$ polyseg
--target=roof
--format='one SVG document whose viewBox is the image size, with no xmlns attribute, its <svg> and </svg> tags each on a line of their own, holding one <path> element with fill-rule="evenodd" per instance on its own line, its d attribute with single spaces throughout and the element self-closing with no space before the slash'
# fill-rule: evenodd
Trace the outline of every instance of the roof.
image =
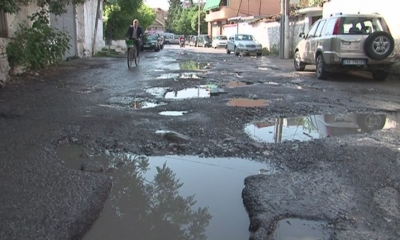
<svg viewBox="0 0 400 240">
<path fill-rule="evenodd" d="M 220 5 L 221 0 L 207 0 L 205 5 L 203 9 L 205 11 L 216 9 L 217 9 L 221 6 Z"/>
</svg>

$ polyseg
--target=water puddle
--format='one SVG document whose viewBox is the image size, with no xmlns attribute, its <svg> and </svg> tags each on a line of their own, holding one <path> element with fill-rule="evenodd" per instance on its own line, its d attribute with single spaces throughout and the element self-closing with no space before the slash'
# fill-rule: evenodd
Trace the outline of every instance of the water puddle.
<svg viewBox="0 0 400 240">
<path fill-rule="evenodd" d="M 267 164 L 234 158 L 228 159 L 220 158 L 206 159 L 208 158 L 172 156 L 150 157 L 108 153 L 101 156 L 109 161 L 105 167 L 111 166 L 115 170 L 101 173 L 112 176 L 113 187 L 101 215 L 96 221 L 89 232 L 84 236 L 83 240 L 122 239 L 249 239 L 248 229 L 249 221 L 241 196 L 241 192 L 244 186 L 243 179 L 249 175 L 256 174 L 262 169 L 269 169 L 271 173 L 275 172 L 274 168 Z M 89 160 L 81 157 L 83 151 L 77 146 L 66 145 L 65 149 L 57 150 L 59 158 L 64 161 L 67 166 L 75 166 L 75 169 L 80 169 L 78 164 Z"/>
<path fill-rule="evenodd" d="M 260 70 L 266 71 L 271 70 L 281 70 L 279 67 L 275 66 L 270 66 L 266 67 L 256 67 Z"/>
<path fill-rule="evenodd" d="M 179 74 L 175 73 L 165 73 L 167 74 L 163 74 L 156 78 L 159 79 L 175 79 L 179 77 Z"/>
<path fill-rule="evenodd" d="M 110 107 L 111 106 L 115 105 L 117 106 L 114 108 L 125 107 L 132 109 L 141 109 L 154 108 L 154 107 L 166 105 L 166 103 L 160 102 L 156 100 L 140 98 L 124 97 L 114 97 L 109 99 L 109 101 L 108 102 L 112 105 L 101 105 Z"/>
<path fill-rule="evenodd" d="M 195 88 L 187 88 L 182 90 L 176 91 L 171 91 L 166 93 L 165 95 L 165 99 L 180 99 L 199 98 L 209 98 L 210 96 L 210 92 L 206 87 L 202 86 L 201 87 Z"/>
<path fill-rule="evenodd" d="M 199 62 L 193 61 L 183 61 L 179 63 L 180 69 L 181 70 L 200 70 L 209 69 L 211 65 L 210 63 Z"/>
<path fill-rule="evenodd" d="M 297 240 L 302 239 L 313 240 L 328 239 L 330 235 L 326 229 L 327 223 L 318 221 L 312 221 L 293 218 L 289 218 L 281 220 L 277 223 L 276 228 L 274 232 L 274 240 Z"/>
<path fill-rule="evenodd" d="M 179 75 L 179 79 L 202 79 L 203 77 L 198 75 L 197 73 L 182 73 Z"/>
<path fill-rule="evenodd" d="M 247 85 L 251 85 L 255 84 L 253 82 L 237 81 L 232 81 L 230 82 L 226 85 L 226 86 L 230 88 L 238 87 L 249 86 Z"/>
<path fill-rule="evenodd" d="M 146 93 L 148 93 L 152 95 L 157 98 L 163 98 L 164 96 L 168 90 L 168 88 L 162 87 L 156 87 L 152 88 L 146 89 Z"/>
<path fill-rule="evenodd" d="M 269 101 L 261 99 L 257 99 L 239 98 L 233 98 L 235 99 L 231 99 L 228 103 L 228 106 L 241 107 L 263 107 L 268 106 L 269 102 Z"/>
<path fill-rule="evenodd" d="M 159 113 L 160 115 L 169 116 L 182 116 L 188 113 L 188 111 L 163 111 Z"/>
<path fill-rule="evenodd" d="M 244 129 L 248 136 L 257 141 L 262 142 L 277 143 L 277 142 L 298 140 L 299 141 L 307 141 L 315 139 L 352 134 L 365 133 L 377 130 L 397 128 L 400 126 L 398 117 L 396 115 L 374 114 L 324 114 L 320 115 L 314 115 L 302 117 L 290 118 L 266 118 L 265 120 L 257 121 L 247 124 Z"/>
</svg>

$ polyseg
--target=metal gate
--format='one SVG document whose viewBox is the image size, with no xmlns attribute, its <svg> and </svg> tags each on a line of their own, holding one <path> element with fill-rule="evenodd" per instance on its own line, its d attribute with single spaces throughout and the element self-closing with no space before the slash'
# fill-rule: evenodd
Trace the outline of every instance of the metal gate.
<svg viewBox="0 0 400 240">
<path fill-rule="evenodd" d="M 56 28 L 68 34 L 71 38 L 69 44 L 71 45 L 69 50 L 64 54 L 63 58 L 64 60 L 70 57 L 75 57 L 77 54 L 77 38 L 76 27 L 75 16 L 74 5 L 68 5 L 67 8 L 67 12 L 63 14 L 60 16 L 56 16 L 52 14 L 50 16 L 50 22 L 51 26 Z"/>
</svg>

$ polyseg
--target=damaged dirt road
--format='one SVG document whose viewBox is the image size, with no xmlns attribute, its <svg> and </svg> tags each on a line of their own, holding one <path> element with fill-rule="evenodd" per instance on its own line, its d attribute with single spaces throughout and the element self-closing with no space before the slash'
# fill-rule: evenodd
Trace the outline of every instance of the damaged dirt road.
<svg viewBox="0 0 400 240">
<path fill-rule="evenodd" d="M 223 50 L 196 49 L 168 46 L 160 52 L 143 53 L 139 67 L 128 69 L 124 58 L 99 58 L 69 61 L 51 69 L 14 78 L 0 93 L 0 151 L 1 155 L 0 180 L 0 239 L 248 239 L 288 239 L 305 235 L 310 239 L 400 239 L 400 180 L 399 99 L 400 85 L 397 81 L 377 82 L 365 77 L 350 75 L 335 75 L 327 81 L 316 80 L 312 71 L 301 73 L 293 72 L 290 62 L 271 57 L 237 57 L 225 54 Z"/>
</svg>

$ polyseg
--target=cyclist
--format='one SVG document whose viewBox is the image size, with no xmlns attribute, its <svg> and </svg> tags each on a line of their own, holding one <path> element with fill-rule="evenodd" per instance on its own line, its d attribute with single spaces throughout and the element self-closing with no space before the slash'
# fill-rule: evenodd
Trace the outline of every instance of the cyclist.
<svg viewBox="0 0 400 240">
<path fill-rule="evenodd" d="M 127 32 L 126 34 L 126 38 L 133 40 L 137 50 L 137 56 L 139 56 L 140 48 L 140 43 L 143 33 L 141 25 L 140 27 L 137 19 L 134 19 L 131 26 L 129 27 Z"/>
</svg>

